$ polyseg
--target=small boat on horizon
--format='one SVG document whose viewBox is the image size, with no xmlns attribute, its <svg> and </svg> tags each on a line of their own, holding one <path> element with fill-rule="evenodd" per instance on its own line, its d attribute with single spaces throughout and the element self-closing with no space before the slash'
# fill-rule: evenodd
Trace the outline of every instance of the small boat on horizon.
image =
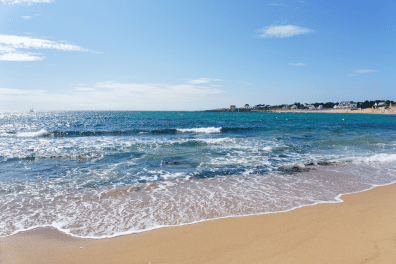
<svg viewBox="0 0 396 264">
<path fill-rule="evenodd" d="M 33 105 L 29 112 L 33 113 L 34 112 L 33 107 Z"/>
</svg>

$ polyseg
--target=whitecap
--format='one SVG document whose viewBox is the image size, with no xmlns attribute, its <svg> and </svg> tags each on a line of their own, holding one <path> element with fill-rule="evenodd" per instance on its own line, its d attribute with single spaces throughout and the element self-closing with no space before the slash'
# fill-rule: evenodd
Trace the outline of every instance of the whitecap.
<svg viewBox="0 0 396 264">
<path fill-rule="evenodd" d="M 221 131 L 221 127 L 202 127 L 204 128 L 199 128 L 181 129 L 175 129 L 178 131 L 184 133 L 208 133 L 206 134 L 213 133 L 220 133 Z"/>
<path fill-rule="evenodd" d="M 354 160 L 354 163 L 377 163 L 377 162 L 381 163 L 385 163 L 392 162 L 396 161 L 396 154 L 389 154 L 383 153 L 381 154 L 376 154 L 372 156 L 366 157 L 359 157 Z"/>
<path fill-rule="evenodd" d="M 48 131 L 44 129 L 41 129 L 43 130 L 32 132 L 10 132 L 0 133 L 0 136 L 17 137 L 41 137 L 47 135 L 48 135 Z"/>
</svg>

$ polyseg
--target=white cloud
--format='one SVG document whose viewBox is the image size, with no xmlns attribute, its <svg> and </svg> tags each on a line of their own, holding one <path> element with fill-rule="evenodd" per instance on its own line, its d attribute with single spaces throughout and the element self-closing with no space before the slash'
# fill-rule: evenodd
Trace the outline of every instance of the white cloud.
<svg viewBox="0 0 396 264">
<path fill-rule="evenodd" d="M 38 16 L 40 16 L 40 14 L 36 14 L 32 16 L 23 16 L 21 17 L 25 20 L 29 20 L 34 18 Z"/>
<path fill-rule="evenodd" d="M 11 35 L 4 35 L 0 34 L 0 45 L 2 45 L 18 49 L 28 49 L 32 48 L 37 49 L 55 49 L 67 51 L 89 51 L 78 46 L 70 44 L 66 44 L 58 42 L 41 39 Z"/>
<path fill-rule="evenodd" d="M 21 52 L 15 52 L 1 53 L 0 51 L 0 61 L 32 61 L 43 60 L 43 57 L 36 56 L 35 53 Z"/>
<path fill-rule="evenodd" d="M 162 101 L 163 98 L 189 97 L 200 96 L 206 96 L 206 95 L 223 93 L 223 91 L 209 86 L 199 86 L 191 84 L 179 84 L 177 85 L 148 83 L 144 84 L 130 83 L 125 83 L 113 82 L 109 81 L 107 82 L 100 82 L 94 85 L 95 88 L 102 88 L 102 92 L 106 92 L 110 91 L 126 95 L 133 95 L 142 96 L 150 100 L 158 100 Z"/>
<path fill-rule="evenodd" d="M 16 89 L 4 88 L 0 88 L 0 95 L 6 96 L 7 95 L 35 95 L 42 94 L 45 92 L 42 90 L 30 90 Z"/>
<path fill-rule="evenodd" d="M 65 51 L 79 51 L 88 52 L 89 50 L 80 47 L 72 44 L 58 42 L 42 39 L 28 37 L 24 37 L 12 35 L 4 35 L 0 34 L 0 60 L 5 61 L 28 61 L 41 60 L 44 58 L 39 54 L 31 53 L 24 50 L 33 49 L 53 49 Z"/>
<path fill-rule="evenodd" d="M 4 4 L 13 4 L 26 3 L 30 4 L 35 3 L 50 3 L 54 1 L 52 0 L 0 0 Z"/>
<path fill-rule="evenodd" d="M 360 69 L 362 70 L 357 70 L 354 72 L 359 73 L 366 73 L 373 72 L 377 72 L 377 70 L 369 69 Z"/>
<path fill-rule="evenodd" d="M 290 65 L 299 66 L 305 66 L 308 64 L 302 63 L 289 63 Z"/>
<path fill-rule="evenodd" d="M 241 81 L 237 81 L 240 83 L 247 84 L 248 85 L 252 85 L 252 83 Z"/>
<path fill-rule="evenodd" d="M 90 87 L 78 87 L 77 90 L 80 91 L 95 91 L 95 89 Z"/>
<path fill-rule="evenodd" d="M 205 78 L 200 78 L 198 79 L 194 79 L 187 81 L 187 83 L 194 84 L 205 84 L 215 81 L 221 81 L 221 79 L 217 79 Z"/>
<path fill-rule="evenodd" d="M 260 34 L 256 37 L 265 38 L 285 38 L 303 34 L 307 34 L 315 31 L 313 30 L 297 26 L 295 25 L 277 25 L 273 26 L 268 26 L 262 29 L 256 31 Z"/>
<path fill-rule="evenodd" d="M 37 104 L 44 105 L 49 103 L 61 105 L 68 105 L 70 109 L 82 109 L 125 110 L 168 110 L 191 109 L 204 109 L 209 100 L 216 100 L 215 95 L 219 95 L 226 92 L 216 87 L 190 84 L 174 84 L 152 83 L 124 83 L 109 81 L 105 82 L 99 82 L 91 86 L 78 87 L 78 86 L 66 93 L 64 92 L 52 93 L 40 90 L 29 90 L 0 88 L 0 99 L 9 102 L 36 102 Z"/>
</svg>

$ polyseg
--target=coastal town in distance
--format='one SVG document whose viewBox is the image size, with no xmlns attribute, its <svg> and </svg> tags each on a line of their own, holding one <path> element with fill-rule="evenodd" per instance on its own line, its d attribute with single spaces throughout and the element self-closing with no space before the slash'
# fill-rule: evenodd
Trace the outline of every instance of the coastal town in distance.
<svg viewBox="0 0 396 264">
<path fill-rule="evenodd" d="M 300 102 L 296 102 L 293 104 L 269 105 L 264 104 L 260 104 L 253 106 L 246 104 L 242 107 L 237 107 L 236 105 L 232 105 L 228 108 L 222 108 L 210 110 L 206 110 L 205 112 L 309 112 L 332 113 L 360 113 L 383 114 L 396 114 L 396 102 L 389 100 L 381 100 L 369 101 L 367 100 L 363 102 L 345 101 L 337 102 L 315 103 L 307 103 L 301 104 Z"/>
</svg>

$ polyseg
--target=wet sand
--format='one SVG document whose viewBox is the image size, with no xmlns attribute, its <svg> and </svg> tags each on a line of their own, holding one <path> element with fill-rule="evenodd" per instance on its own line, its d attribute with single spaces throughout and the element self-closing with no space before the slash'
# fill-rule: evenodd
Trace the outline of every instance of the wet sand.
<svg viewBox="0 0 396 264">
<path fill-rule="evenodd" d="M 164 228 L 151 231 L 108 239 L 81 239 L 72 237 L 51 228 L 36 229 L 0 239 L 0 263 L 173 263 L 396 263 L 396 183 L 364 192 L 341 196 L 345 203 L 322 204 L 301 208 L 288 212 L 254 216 L 229 218 L 203 222 L 185 226 Z"/>
</svg>

